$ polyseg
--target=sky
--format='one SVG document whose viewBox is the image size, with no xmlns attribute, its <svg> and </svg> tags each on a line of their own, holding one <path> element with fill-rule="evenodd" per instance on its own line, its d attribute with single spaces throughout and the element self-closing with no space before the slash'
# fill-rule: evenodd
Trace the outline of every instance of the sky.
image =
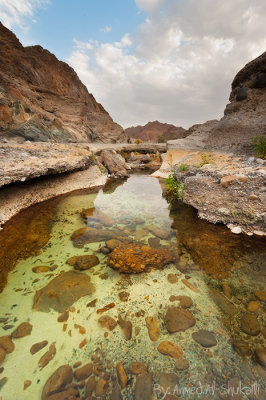
<svg viewBox="0 0 266 400">
<path fill-rule="evenodd" d="M 266 50 L 266 0 L 260 0 L 13 0 L 0 0 L 0 19 L 3 24 L 14 32 L 24 46 L 39 44 L 73 67 L 88 90 L 105 108 L 114 120 L 126 128 L 130 126 L 143 125 L 150 121 L 158 120 L 187 128 L 196 123 L 202 123 L 208 120 L 221 118 L 229 98 L 231 83 L 235 75 L 243 66 Z"/>
</svg>

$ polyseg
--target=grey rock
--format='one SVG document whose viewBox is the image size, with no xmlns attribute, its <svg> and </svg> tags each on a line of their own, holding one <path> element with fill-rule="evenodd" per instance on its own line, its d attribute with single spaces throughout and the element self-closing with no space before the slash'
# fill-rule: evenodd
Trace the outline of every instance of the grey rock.
<svg viewBox="0 0 266 400">
<path fill-rule="evenodd" d="M 217 341 L 215 335 L 209 331 L 202 329 L 198 331 L 193 333 L 192 336 L 193 339 L 202 346 L 208 348 L 217 345 Z"/>
</svg>

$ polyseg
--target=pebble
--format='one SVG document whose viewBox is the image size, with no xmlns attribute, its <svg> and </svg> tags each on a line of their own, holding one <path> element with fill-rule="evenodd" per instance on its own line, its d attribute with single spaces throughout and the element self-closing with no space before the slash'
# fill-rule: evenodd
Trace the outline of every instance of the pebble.
<svg viewBox="0 0 266 400">
<path fill-rule="evenodd" d="M 184 331 L 195 325 L 196 321 L 195 317 L 191 314 L 188 310 L 177 307 L 169 307 L 166 313 L 164 320 L 165 326 L 169 333 L 179 332 L 180 331 Z"/>
<path fill-rule="evenodd" d="M 146 373 L 147 371 L 147 365 L 145 363 L 141 362 L 132 362 L 129 366 L 129 370 L 133 375 L 137 375 Z"/>
<path fill-rule="evenodd" d="M 87 363 L 87 364 L 75 370 L 74 375 L 77 381 L 82 381 L 86 379 L 92 374 L 93 368 L 93 364 L 91 363 Z"/>
<path fill-rule="evenodd" d="M 14 330 L 12 334 L 12 338 L 19 338 L 24 337 L 31 334 L 32 329 L 32 325 L 31 324 L 27 322 L 23 322 Z"/>
<path fill-rule="evenodd" d="M 132 337 L 132 323 L 123 319 L 119 313 L 118 318 L 118 323 L 121 328 L 124 335 L 126 339 L 126 340 L 130 340 Z"/>
<path fill-rule="evenodd" d="M 183 358 L 179 359 L 178 358 L 175 362 L 175 368 L 177 371 L 181 371 L 185 370 L 189 368 L 189 364 L 188 360 L 187 360 Z"/>
<path fill-rule="evenodd" d="M 5 351 L 7 353 L 12 353 L 14 350 L 15 346 L 10 337 L 8 336 L 3 336 L 1 337 L 0 338 L 0 347 L 2 347 Z"/>
<path fill-rule="evenodd" d="M 259 309 L 260 305 L 257 301 L 251 301 L 247 306 L 247 311 L 251 312 L 255 312 Z"/>
<path fill-rule="evenodd" d="M 49 343 L 47 342 L 49 341 L 45 340 L 44 341 L 33 344 L 30 349 L 30 353 L 33 355 L 39 351 L 43 348 Z"/>
<path fill-rule="evenodd" d="M 173 284 L 178 282 L 178 275 L 176 274 L 171 273 L 169 274 L 168 274 L 167 278 L 169 282 Z"/>
<path fill-rule="evenodd" d="M 152 400 L 153 396 L 153 382 L 152 375 L 149 373 L 145 374 L 136 376 L 136 381 L 134 393 L 134 400 Z"/>
<path fill-rule="evenodd" d="M 127 375 L 124 368 L 122 363 L 120 361 L 118 364 L 117 362 L 116 368 L 117 376 L 119 384 L 122 389 L 125 388 L 125 387 L 127 383 Z"/>
<path fill-rule="evenodd" d="M 162 341 L 157 348 L 160 353 L 164 355 L 168 355 L 169 356 L 177 359 L 181 357 L 182 357 L 183 353 L 182 349 L 176 344 L 172 342 L 168 341 Z"/>
<path fill-rule="evenodd" d="M 257 298 L 262 301 L 266 302 L 266 290 L 259 290 L 254 293 L 256 297 Z"/>
<path fill-rule="evenodd" d="M 256 315 L 255 315 L 252 313 L 246 312 L 242 317 L 240 321 L 240 326 L 243 332 L 244 332 L 249 335 L 253 336 L 257 336 L 260 332 L 261 330 L 260 325 L 257 319 Z"/>
<path fill-rule="evenodd" d="M 6 351 L 1 347 L 0 348 L 0 365 L 2 365 L 2 364 L 5 359 L 6 355 Z"/>
<path fill-rule="evenodd" d="M 56 355 L 56 351 L 55 342 L 53 342 L 50 346 L 48 351 L 42 356 L 38 363 L 38 365 L 41 369 L 45 367 L 55 356 Z"/>
<path fill-rule="evenodd" d="M 168 396 L 174 396 L 174 393 L 177 386 L 179 382 L 178 383 L 178 378 L 176 374 L 174 373 L 161 373 L 159 377 L 159 385 L 164 389 L 164 393 L 167 393 Z"/>
<path fill-rule="evenodd" d="M 191 335 L 193 339 L 202 346 L 208 348 L 217 345 L 217 341 L 215 335 L 209 331 L 202 329 L 195 332 Z"/>
<path fill-rule="evenodd" d="M 258 348 L 255 350 L 255 354 L 257 361 L 258 359 L 259 364 L 263 366 L 265 369 L 266 365 L 266 348 Z"/>
<path fill-rule="evenodd" d="M 86 384 L 86 395 L 88 396 L 92 394 L 95 389 L 96 384 L 96 380 L 94 376 L 90 376 Z"/>
<path fill-rule="evenodd" d="M 189 308 L 191 307 L 193 303 L 192 299 L 188 296 L 178 296 L 172 295 L 169 297 L 169 301 L 179 301 L 179 306 L 182 308 Z"/>
<path fill-rule="evenodd" d="M 30 380 L 25 380 L 24 383 L 24 390 L 26 390 L 32 383 L 32 381 Z"/>
<path fill-rule="evenodd" d="M 108 387 L 108 383 L 105 379 L 101 378 L 96 382 L 95 391 L 95 395 L 98 396 L 103 396 L 106 392 Z"/>
<path fill-rule="evenodd" d="M 57 319 L 58 322 L 66 322 L 68 320 L 69 316 L 69 311 L 66 311 L 64 312 L 60 315 L 59 316 Z"/>
<path fill-rule="evenodd" d="M 111 331 L 117 326 L 117 322 L 112 317 L 107 315 L 102 315 L 98 320 L 98 322 L 102 328 L 105 328 Z"/>
<path fill-rule="evenodd" d="M 152 341 L 156 341 L 159 339 L 160 335 L 160 330 L 158 325 L 158 321 L 156 317 L 151 316 L 150 318 L 149 316 L 145 318 L 146 324 L 148 331 L 149 336 Z"/>
</svg>

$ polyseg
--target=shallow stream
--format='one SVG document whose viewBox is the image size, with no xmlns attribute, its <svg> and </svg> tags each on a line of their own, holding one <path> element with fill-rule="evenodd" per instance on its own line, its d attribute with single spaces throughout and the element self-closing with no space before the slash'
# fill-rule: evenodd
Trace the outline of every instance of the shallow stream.
<svg viewBox="0 0 266 400">
<path fill-rule="evenodd" d="M 164 196 L 164 183 L 146 175 L 132 175 L 128 180 L 110 185 L 96 192 L 85 191 L 71 194 L 42 204 L 14 218 L 0 234 L 1 255 L 6 254 L 0 268 L 10 268 L 7 282 L 0 296 L 0 336 L 12 335 L 16 327 L 25 322 L 33 325 L 29 333 L 18 338 L 13 335 L 14 351 L 8 353 L 0 366 L 0 400 L 41 400 L 44 384 L 56 369 L 66 363 L 72 367 L 79 361 L 82 365 L 92 362 L 96 381 L 102 380 L 94 397 L 86 397 L 84 383 L 79 384 L 80 398 L 127 399 L 175 399 L 179 398 L 230 399 L 227 391 L 238 390 L 242 384 L 242 396 L 232 398 L 263 399 L 265 395 L 263 384 L 265 377 L 263 348 L 265 339 L 265 241 L 231 234 L 225 227 L 212 225 L 198 219 L 194 209 L 179 203 L 169 205 Z M 36 292 L 69 270 L 90 278 L 90 291 L 70 305 L 68 295 L 72 289 L 65 282 L 65 292 L 58 294 L 60 283 L 47 291 L 45 299 L 36 299 Z M 82 271 L 75 259 L 66 263 L 72 256 L 94 255 L 98 257 L 99 264 Z M 123 363 L 127 377 L 127 384 L 122 390 L 117 383 L 116 364 Z M 73 239 L 72 233 L 87 226 L 89 232 L 99 232 L 98 242 L 89 234 Z M 119 240 L 123 250 L 117 253 L 112 265 L 109 260 L 119 246 L 115 241 L 107 246 L 103 236 L 107 232 L 108 238 Z M 33 355 L 30 351 L 32 345 L 47 340 L 47 345 Z M 165 266 L 156 264 L 157 251 L 165 257 L 171 259 Z M 124 267 L 133 268 L 144 268 L 142 273 L 122 273 Z M 111 330 L 99 324 L 99 318 L 106 315 L 113 318 L 104 322 Z M 174 358 L 169 344 L 158 350 L 162 342 L 174 343 Z M 135 249 L 150 253 L 144 261 Z M 148 372 L 137 375 L 137 367 Z M 131 362 L 143 362 L 136 367 Z M 79 214 L 86 209 L 85 218 Z M 16 235 L 16 242 L 12 241 L 12 234 Z M 16 261 L 18 254 L 24 258 Z M 57 322 L 61 314 L 63 322 Z M 62 314 L 66 309 L 68 316 Z"/>
</svg>

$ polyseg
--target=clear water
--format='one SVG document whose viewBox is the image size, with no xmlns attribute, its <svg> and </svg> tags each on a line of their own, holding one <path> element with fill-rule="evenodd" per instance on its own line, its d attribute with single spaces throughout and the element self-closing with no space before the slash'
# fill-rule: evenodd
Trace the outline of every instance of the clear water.
<svg viewBox="0 0 266 400">
<path fill-rule="evenodd" d="M 240 383 L 247 388 L 242 395 L 242 399 L 265 398 L 263 383 L 265 372 L 254 356 L 254 350 L 264 344 L 263 329 L 264 312 L 263 303 L 254 293 L 265 288 L 265 244 L 261 240 L 249 239 L 231 234 L 226 228 L 209 224 L 199 220 L 194 210 L 184 205 L 169 205 L 163 196 L 164 185 L 158 179 L 143 175 L 133 175 L 127 181 L 107 187 L 97 193 L 81 192 L 58 199 L 50 226 L 50 239 L 37 253 L 17 262 L 8 276 L 8 282 L 0 296 L 0 317 L 9 320 L 0 324 L 0 336 L 9 335 L 21 323 L 27 321 L 34 326 L 30 335 L 14 340 L 15 350 L 5 357 L 0 376 L 0 398 L 4 400 L 41 399 L 42 388 L 49 377 L 61 364 L 87 363 L 97 354 L 102 361 L 105 372 L 110 372 L 109 389 L 102 398 L 109 399 L 112 384 L 116 379 L 115 365 L 121 361 L 126 369 L 132 361 L 144 361 L 152 374 L 154 386 L 153 399 L 167 398 L 158 385 L 160 373 L 176 373 L 178 396 L 174 393 L 173 398 L 227 399 L 226 390 L 239 387 Z M 70 237 L 74 231 L 86 225 L 80 214 L 81 210 L 94 207 L 103 212 L 115 221 L 111 229 L 126 230 L 128 237 L 135 241 L 135 232 L 151 224 L 169 232 L 169 240 L 160 240 L 160 245 L 179 254 L 179 260 L 159 270 L 127 275 L 112 269 L 107 265 L 108 256 L 99 252 L 100 247 L 105 246 L 104 242 L 88 243 L 82 248 L 74 247 Z M 82 297 L 71 306 L 67 327 L 57 321 L 59 313 L 53 310 L 47 313 L 32 309 L 34 294 L 61 272 L 74 270 L 66 261 L 69 257 L 87 254 L 97 254 L 101 264 L 82 272 L 90 277 L 96 291 L 91 295 Z M 169 334 L 164 325 L 164 316 L 168 307 L 180 304 L 169 300 L 171 295 L 191 297 L 193 304 L 189 309 L 196 319 L 196 325 L 183 332 Z M 114 307 L 104 313 L 117 320 L 119 314 L 133 324 L 132 340 L 126 340 L 119 326 L 110 332 L 99 325 L 97 310 L 113 302 Z M 240 327 L 240 320 L 251 300 L 260 304 L 256 314 L 262 332 L 255 336 L 248 336 Z M 161 341 L 170 341 L 179 345 L 190 367 L 184 371 L 175 370 L 175 359 L 161 354 L 157 348 Z M 237 309 L 234 317 L 226 315 L 214 301 L 210 291 L 217 290 L 223 297 L 222 282 L 229 284 L 232 291 L 231 304 Z M 218 344 L 213 347 L 204 348 L 193 340 L 192 334 L 200 329 L 206 329 L 214 333 Z M 156 316 L 161 334 L 158 341 L 150 341 L 145 321 L 146 316 Z M 42 369 L 37 366 L 40 359 L 54 341 L 57 355 Z M 135 376 L 128 372 L 128 385 L 121 391 L 123 399 L 134 399 Z M 234 341 L 243 341 L 250 350 L 250 355 L 243 357 L 237 353 L 232 345 Z M 41 265 L 57 266 L 55 271 L 35 274 L 31 268 Z M 45 340 L 50 343 L 34 355 L 29 352 L 32 344 Z M 16 218 L 11 222 L 19 234 L 23 219 Z M 118 295 L 122 290 L 129 293 L 129 301 L 121 301 Z M 177 274 L 178 282 L 170 283 L 167 277 L 170 273 Z M 153 234 L 149 232 L 140 239 L 145 246 Z M 48 201 L 37 208 L 40 214 L 50 206 Z M 184 278 L 197 288 L 197 293 L 182 282 Z M 88 303 L 97 298 L 96 307 L 87 307 Z M 2 246 L 6 245 L 5 230 L 2 234 Z M 31 380 L 31 385 L 24 390 L 25 380 Z M 84 389 L 80 388 L 80 397 L 85 399 Z M 132 223 L 136 218 L 140 219 L 134 229 Z M 87 344 L 79 348 L 85 338 Z M 80 331 L 77 325 L 86 329 Z M 10 329 L 5 329 L 7 325 L 11 325 Z"/>
</svg>

